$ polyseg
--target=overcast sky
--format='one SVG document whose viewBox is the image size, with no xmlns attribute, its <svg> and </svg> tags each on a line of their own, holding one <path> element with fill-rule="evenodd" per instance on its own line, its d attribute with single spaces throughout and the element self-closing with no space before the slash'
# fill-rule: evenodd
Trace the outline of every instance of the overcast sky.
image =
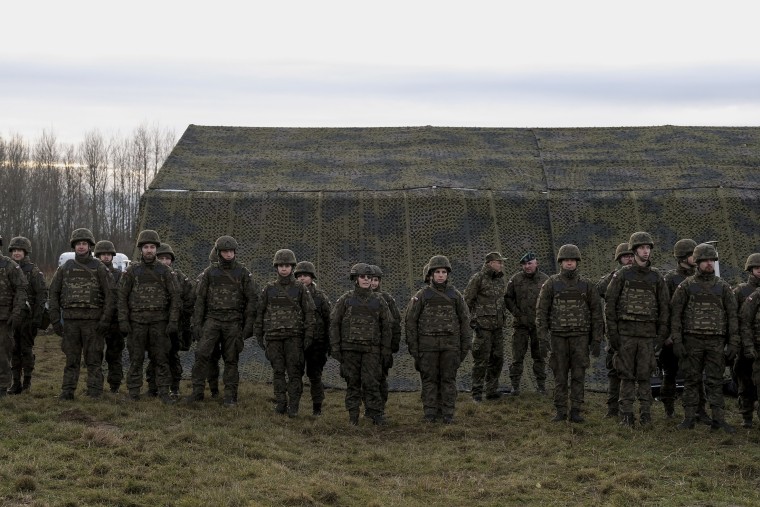
<svg viewBox="0 0 760 507">
<path fill-rule="evenodd" d="M 144 1 L 119 2 L 46 0 L 6 2 L 0 34 L 0 137 L 19 133 L 30 141 L 51 130 L 63 142 L 79 142 L 87 130 L 128 134 L 141 123 L 159 124 L 182 133 L 188 124 L 258 126 L 410 126 L 415 125 L 513 127 L 692 125 L 760 126 L 760 54 L 758 36 L 760 6 L 754 2 L 610 1 L 379 1 L 242 2 Z"/>
</svg>

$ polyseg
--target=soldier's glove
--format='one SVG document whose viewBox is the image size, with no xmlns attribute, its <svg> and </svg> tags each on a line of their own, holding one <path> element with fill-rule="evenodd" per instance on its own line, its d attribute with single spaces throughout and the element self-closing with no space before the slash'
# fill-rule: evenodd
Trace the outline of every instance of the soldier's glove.
<svg viewBox="0 0 760 507">
<path fill-rule="evenodd" d="M 243 339 L 246 340 L 253 337 L 253 322 L 246 321 L 243 328 Z"/>
<path fill-rule="evenodd" d="M 8 320 L 8 324 L 11 330 L 11 334 L 22 327 L 22 319 L 21 315 L 13 314 Z"/>
<path fill-rule="evenodd" d="M 100 336 L 105 336 L 110 330 L 110 322 L 104 321 L 105 320 L 100 320 L 96 326 L 96 333 Z"/>
<path fill-rule="evenodd" d="M 53 331 L 54 329 L 55 334 L 62 337 L 63 335 L 63 329 L 64 331 L 63 324 L 59 321 L 52 323 Z"/>
<path fill-rule="evenodd" d="M 753 346 L 752 348 L 745 348 L 744 351 L 744 358 L 749 360 L 753 360 L 757 358 L 757 355 L 756 350 Z"/>
<path fill-rule="evenodd" d="M 590 345 L 590 349 L 591 355 L 595 358 L 596 358 L 600 357 L 601 347 L 601 343 L 598 341 L 592 341 Z"/>
<path fill-rule="evenodd" d="M 126 337 L 130 335 L 132 331 L 129 322 L 125 321 L 120 321 L 119 324 L 119 329 L 122 335 L 122 336 Z"/>
<path fill-rule="evenodd" d="M 663 346 L 666 347 L 672 347 L 674 343 L 672 336 L 668 336 L 663 343 Z"/>
<path fill-rule="evenodd" d="M 608 338 L 609 338 L 609 342 L 611 346 L 614 350 L 619 350 L 620 348 L 620 338 L 618 334 L 616 333 L 609 333 Z"/>
<path fill-rule="evenodd" d="M 679 359 L 685 358 L 687 356 L 687 352 L 682 342 L 677 342 L 679 343 L 674 343 L 673 348 L 674 355 Z"/>
<path fill-rule="evenodd" d="M 733 363 L 736 358 L 738 354 L 738 347 L 737 347 L 733 345 L 728 345 L 725 354 L 727 362 L 732 363 Z"/>
<path fill-rule="evenodd" d="M 393 362 L 394 362 L 392 353 L 389 352 L 387 353 L 382 354 L 382 363 L 384 370 L 388 370 L 393 367 Z"/>
<path fill-rule="evenodd" d="M 417 354 L 413 356 L 414 363 L 414 367 L 417 372 L 421 372 L 421 356 Z"/>
<path fill-rule="evenodd" d="M 178 336 L 179 330 L 178 324 L 177 321 L 169 321 L 166 327 L 166 333 L 169 337 L 174 338 Z"/>
</svg>

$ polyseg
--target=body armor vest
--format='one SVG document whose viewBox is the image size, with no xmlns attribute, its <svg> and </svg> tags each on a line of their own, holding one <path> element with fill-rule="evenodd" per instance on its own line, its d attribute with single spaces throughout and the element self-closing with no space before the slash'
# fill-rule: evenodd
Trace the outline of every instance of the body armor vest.
<svg viewBox="0 0 760 507">
<path fill-rule="evenodd" d="M 265 327 L 265 331 L 284 329 L 292 330 L 298 332 L 302 331 L 304 327 L 304 318 L 302 309 L 298 303 L 298 299 L 300 295 L 300 287 L 292 283 L 284 286 L 277 282 L 269 284 L 266 290 L 268 302 L 264 317 Z"/>
<path fill-rule="evenodd" d="M 215 267 L 210 270 L 207 295 L 207 309 L 210 311 L 231 311 L 240 312 L 244 311 L 246 303 L 243 291 L 243 276 L 245 276 L 245 272 L 239 265 L 230 270 L 225 270 L 219 267 Z"/>
<path fill-rule="evenodd" d="M 61 307 L 65 308 L 98 309 L 103 307 L 105 303 L 105 296 L 101 288 L 97 272 L 98 261 L 93 259 L 89 261 L 84 265 L 70 258 L 63 266 L 64 271 L 62 279 Z"/>
<path fill-rule="evenodd" d="M 457 296 L 455 290 L 451 287 L 447 287 L 444 294 L 428 286 L 422 293 L 422 299 L 423 307 L 420 313 L 418 324 L 418 333 L 424 335 L 447 335 L 458 334 L 459 328 L 459 322 L 455 303 Z"/>
<path fill-rule="evenodd" d="M 156 263 L 153 269 L 147 267 L 141 264 L 136 265 L 132 271 L 134 279 L 133 287 L 129 295 L 129 306 L 132 311 L 164 311 L 168 309 L 170 304 L 170 296 L 169 291 L 166 285 L 167 281 L 166 277 L 169 273 L 169 269 L 162 264 Z"/>
<path fill-rule="evenodd" d="M 376 346 L 380 345 L 380 320 L 381 304 L 379 296 L 371 294 L 365 302 L 355 294 L 352 294 L 346 301 L 347 308 L 342 323 L 342 338 L 347 343 L 368 346 Z"/>
<path fill-rule="evenodd" d="M 686 314 L 683 324 L 685 333 L 700 334 L 723 335 L 726 331 L 727 321 L 722 299 L 723 291 L 723 286 L 717 283 L 711 287 L 706 287 L 694 281 L 688 287 L 689 299 L 686 308 Z"/>
<path fill-rule="evenodd" d="M 622 274 L 624 281 L 622 290 L 618 300 L 617 309 L 618 318 L 622 320 L 652 322 L 657 320 L 658 312 L 658 308 L 656 294 L 656 284 L 658 280 L 657 274 L 650 270 L 643 278 L 638 276 L 636 272 L 632 269 L 625 269 Z"/>
<path fill-rule="evenodd" d="M 553 285 L 554 294 L 550 318 L 551 331 L 566 333 L 589 333 L 591 325 L 591 318 L 587 293 L 588 286 L 585 282 L 579 281 L 575 284 L 571 285 L 562 280 L 554 280 Z"/>
</svg>

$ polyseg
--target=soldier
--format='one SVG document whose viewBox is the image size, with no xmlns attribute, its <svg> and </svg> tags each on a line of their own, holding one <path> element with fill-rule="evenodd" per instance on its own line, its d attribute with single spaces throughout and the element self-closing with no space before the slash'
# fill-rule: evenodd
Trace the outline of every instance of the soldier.
<svg viewBox="0 0 760 507">
<path fill-rule="evenodd" d="M 607 335 L 607 343 L 605 365 L 608 371 L 608 391 L 607 404 L 608 408 L 604 418 L 617 418 L 619 415 L 620 377 L 617 370 L 614 365 L 613 358 L 616 351 L 612 346 Z M 619 264 L 618 268 L 603 277 L 597 284 L 596 288 L 601 298 L 604 298 L 608 286 L 613 276 L 619 267 L 631 265 L 634 261 L 634 255 L 627 242 L 618 245 L 615 252 L 614 261 Z"/>
<path fill-rule="evenodd" d="M 407 340 L 409 351 L 422 378 L 422 396 L 425 422 L 435 422 L 440 412 L 444 424 L 453 424 L 455 405 L 457 394 L 456 377 L 459 366 L 466 356 L 470 348 L 471 334 L 469 311 L 460 292 L 453 287 L 448 278 L 451 271 L 451 265 L 447 256 L 437 255 L 431 258 L 427 267 L 433 279 L 428 287 L 421 289 L 412 297 L 407 314 Z"/>
<path fill-rule="evenodd" d="M 122 356 L 125 345 L 125 338 L 119 329 L 117 305 L 114 304 L 110 327 L 105 336 L 105 358 L 108 369 L 107 381 L 109 385 L 111 393 L 118 393 L 124 377 L 122 362 Z M 114 301 L 118 301 L 118 285 L 121 278 L 122 272 L 113 265 L 113 259 L 117 253 L 112 242 L 105 240 L 101 240 L 96 243 L 94 250 L 94 256 L 102 262 L 112 277 L 113 283 L 113 288 L 112 292 Z"/>
<path fill-rule="evenodd" d="M 14 344 L 11 365 L 13 382 L 7 394 L 19 394 L 23 391 L 30 389 L 35 360 L 33 349 L 38 330 L 43 324 L 43 317 L 46 313 L 46 305 L 48 294 L 46 282 L 43 274 L 35 264 L 31 262 L 29 256 L 32 251 L 31 241 L 24 237 L 15 237 L 10 240 L 9 249 L 12 259 L 19 265 L 27 280 L 27 304 L 22 309 L 22 322 L 20 326 L 14 329 Z"/>
<path fill-rule="evenodd" d="M 471 326 L 474 331 L 472 353 L 474 362 L 472 372 L 472 397 L 475 402 L 481 402 L 485 382 L 486 399 L 492 400 L 500 398 L 499 388 L 499 379 L 504 361 L 503 330 L 505 313 L 504 298 L 506 287 L 503 270 L 503 259 L 500 253 L 492 252 L 486 255 L 484 264 L 480 271 L 472 276 L 463 294 L 471 316 Z"/>
<path fill-rule="evenodd" d="M 369 265 L 364 263 L 357 263 L 350 269 L 350 279 L 356 283 L 354 289 L 343 294 L 334 305 L 330 320 L 330 338 L 331 354 L 341 365 L 341 375 L 347 382 L 345 405 L 349 413 L 349 424 L 357 426 L 363 390 L 367 412 L 375 425 L 385 425 L 384 408 L 380 386 L 382 379 L 382 366 L 390 362 L 392 337 L 390 312 L 386 301 L 371 290 L 371 280 L 374 272 Z"/>
<path fill-rule="evenodd" d="M 104 381 L 102 367 L 105 337 L 110 329 L 115 303 L 113 296 L 113 280 L 106 267 L 98 260 L 92 257 L 91 250 L 95 245 L 95 240 L 91 231 L 84 228 L 73 230 L 70 237 L 70 244 L 76 256 L 59 267 L 54 275 L 50 285 L 49 311 L 51 323 L 56 334 L 63 337 L 62 349 L 66 357 L 60 400 L 73 400 L 79 377 L 82 354 L 87 368 L 87 395 L 93 399 L 101 398 Z"/>
<path fill-rule="evenodd" d="M 541 289 L 536 311 L 536 326 L 542 348 L 541 355 L 545 357 L 548 347 L 549 333 L 551 333 L 551 354 L 549 365 L 554 374 L 554 402 L 556 414 L 552 421 L 557 422 L 567 420 L 568 376 L 570 377 L 570 421 L 578 423 L 584 422 L 581 412 L 581 407 L 584 401 L 585 372 L 590 363 L 589 352 L 595 357 L 599 357 L 603 330 L 603 321 L 600 297 L 592 282 L 578 273 L 577 267 L 582 259 L 577 245 L 567 244 L 560 247 L 556 260 L 560 265 L 560 273 L 550 276 Z"/>
<path fill-rule="evenodd" d="M 322 375 L 329 353 L 329 328 L 331 308 L 331 303 L 328 296 L 324 290 L 318 288 L 314 282 L 316 278 L 316 271 L 313 263 L 306 261 L 301 261 L 296 266 L 294 273 L 297 280 L 304 286 L 311 296 L 315 306 L 315 319 L 314 338 L 310 347 L 304 351 L 306 372 L 310 382 L 310 390 L 313 407 L 313 416 L 321 416 L 323 403 L 325 396 Z"/>
<path fill-rule="evenodd" d="M 634 263 L 623 267 L 613 275 L 606 292 L 606 320 L 610 344 L 616 351 L 613 361 L 621 379 L 620 396 L 621 425 L 633 426 L 635 419 L 633 414 L 634 396 L 638 397 L 640 408 L 640 424 L 645 425 L 651 423 L 651 406 L 652 400 L 650 379 L 656 364 L 655 347 L 659 350 L 668 336 L 669 326 L 669 306 L 670 296 L 664 279 L 658 271 L 651 267 L 651 254 L 654 244 L 650 234 L 644 231 L 632 233 L 628 243 L 634 254 Z"/>
<path fill-rule="evenodd" d="M 239 378 L 238 362 L 240 353 L 244 347 L 244 340 L 252 336 L 257 300 L 257 288 L 250 271 L 236 260 L 237 242 L 232 236 L 221 236 L 216 241 L 215 245 L 218 261 L 207 267 L 201 275 L 196 292 L 196 299 L 192 326 L 194 337 L 196 341 L 195 360 L 192 371 L 192 394 L 185 399 L 189 402 L 203 401 L 205 384 L 208 377 L 209 361 L 213 356 L 217 343 L 221 342 L 224 365 L 224 397 L 223 402 L 226 407 L 233 407 L 237 405 Z"/>
<path fill-rule="evenodd" d="M 303 387 L 302 379 L 304 367 L 304 350 L 308 350 L 312 345 L 315 329 L 315 306 L 310 294 L 303 284 L 295 279 L 293 271 L 297 263 L 295 255 L 290 249 L 281 249 L 274 254 L 273 265 L 277 273 L 277 279 L 268 283 L 262 291 L 255 326 L 255 333 L 273 368 L 273 386 L 276 403 L 275 411 L 280 414 L 287 413 L 290 418 L 297 416 Z"/>
<path fill-rule="evenodd" d="M 219 383 L 220 369 L 219 364 L 222 357 L 222 342 L 220 339 L 213 350 L 208 362 L 207 370 L 208 368 L 207 380 L 212 400 L 218 398 L 219 394 Z M 211 266 L 218 262 L 218 257 L 216 251 L 215 244 L 211 249 L 208 259 Z M 195 280 L 195 288 L 193 296 L 193 302 L 197 294 L 197 290 L 203 273 L 200 273 Z M 191 338 L 191 341 L 196 341 L 195 338 Z M 192 320 L 191 322 L 191 333 L 192 331 Z M 258 297 L 257 290 L 255 295 Z"/>
<path fill-rule="evenodd" d="M 161 244 L 158 232 L 151 230 L 143 230 L 138 236 L 137 245 L 141 252 L 141 261 L 131 264 L 121 278 L 118 291 L 119 299 L 118 309 L 120 330 L 128 337 L 127 344 L 130 360 L 127 384 L 130 399 L 136 401 L 140 399 L 140 392 L 143 382 L 143 366 L 147 350 L 151 362 L 154 364 L 158 397 L 164 404 L 172 404 L 176 401 L 170 397 L 169 391 L 172 380 L 168 360 L 171 342 L 179 332 L 178 324 L 181 306 L 181 299 L 176 274 L 156 259 L 156 251 Z"/>
<path fill-rule="evenodd" d="M 12 377 L 11 361 L 14 345 L 14 337 L 16 330 L 22 328 L 24 325 L 22 312 L 27 303 L 27 289 L 29 284 L 20 266 L 10 258 L 0 254 L 0 398 L 6 396 Z"/>
<path fill-rule="evenodd" d="M 529 252 L 522 256 L 519 262 L 522 269 L 511 277 L 507 285 L 506 293 L 504 297 L 506 307 L 513 316 L 513 338 L 512 347 L 513 359 L 509 369 L 512 386 L 512 396 L 519 396 L 524 359 L 529 347 L 533 361 L 533 371 L 538 391 L 541 395 L 546 393 L 545 386 L 546 375 L 544 358 L 540 356 L 540 347 L 535 326 L 535 309 L 541 287 L 548 278 L 546 274 L 538 270 L 538 263 L 535 253 Z"/>
<path fill-rule="evenodd" d="M 679 285 L 672 298 L 671 335 L 673 342 L 673 350 L 686 377 L 683 401 L 685 416 L 677 429 L 694 429 L 698 397 L 698 382 L 704 372 L 706 395 L 712 411 L 712 428 L 734 433 L 735 429 L 724 420 L 724 401 L 722 389 L 725 360 L 734 361 L 739 350 L 739 331 L 736 299 L 728 283 L 715 275 L 714 266 L 719 257 L 713 245 L 701 244 L 694 248 L 694 256 L 698 271 Z"/>
<path fill-rule="evenodd" d="M 753 417 L 754 405 L 757 398 L 756 385 L 753 381 L 753 366 L 754 360 L 747 357 L 747 354 L 739 354 L 733 366 L 733 374 L 737 381 L 739 405 L 743 418 L 742 428 L 751 428 L 753 424 Z M 749 273 L 747 282 L 739 284 L 733 291 L 737 299 L 740 324 L 740 329 L 744 327 L 742 320 L 742 309 L 747 297 L 760 287 L 760 253 L 753 253 L 746 259 L 745 270 Z M 754 342 L 754 337 L 748 338 L 747 342 Z M 754 313 L 752 317 L 754 323 Z"/>
<path fill-rule="evenodd" d="M 394 354 L 399 351 L 401 339 L 401 315 L 395 300 L 391 294 L 381 289 L 381 282 L 383 273 L 380 267 L 376 265 L 369 265 L 373 271 L 373 275 L 371 283 L 371 289 L 383 298 L 388 305 L 392 320 L 391 328 L 392 332 L 391 352 Z M 388 394 L 388 373 L 393 364 L 393 357 L 392 355 L 389 364 L 383 364 L 383 376 L 381 384 L 381 392 L 383 399 L 383 405 L 387 404 Z"/>
</svg>

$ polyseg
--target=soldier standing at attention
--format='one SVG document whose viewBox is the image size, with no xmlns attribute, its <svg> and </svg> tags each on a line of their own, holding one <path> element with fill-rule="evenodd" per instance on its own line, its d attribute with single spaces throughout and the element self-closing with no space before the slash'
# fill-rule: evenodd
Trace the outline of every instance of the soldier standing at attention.
<svg viewBox="0 0 760 507">
<path fill-rule="evenodd" d="M 537 390 L 541 395 L 546 393 L 545 384 L 546 376 L 544 359 L 540 353 L 540 346 L 535 325 L 535 310 L 541 287 L 548 278 L 546 274 L 538 270 L 538 263 L 535 253 L 529 252 L 522 256 L 519 262 L 522 269 L 511 277 L 507 285 L 506 293 L 504 297 L 506 306 L 513 316 L 513 326 L 514 330 L 512 346 L 513 358 L 509 369 L 512 386 L 512 396 L 520 395 L 520 386 L 523 369 L 523 364 L 526 353 L 529 347 L 533 361 L 533 371 L 536 382 Z"/>
<path fill-rule="evenodd" d="M 746 355 L 747 350 L 744 354 L 739 354 L 733 366 L 733 373 L 737 381 L 739 405 L 743 418 L 742 428 L 751 428 L 753 424 L 754 405 L 757 400 L 756 384 L 753 380 L 753 367 L 754 359 Z M 760 287 L 760 253 L 753 253 L 746 259 L 745 270 L 749 273 L 747 282 L 742 283 L 735 287 L 733 291 L 737 299 L 740 324 L 740 329 L 744 328 L 742 309 L 748 297 Z M 753 343 L 754 339 L 751 332 L 745 343 Z M 752 314 L 753 319 L 754 323 L 754 314 Z"/>
<path fill-rule="evenodd" d="M 382 365 L 390 362 L 392 333 L 390 312 L 386 302 L 378 295 L 371 290 L 372 268 L 366 263 L 357 263 L 350 269 L 350 279 L 356 283 L 354 289 L 343 294 L 334 305 L 330 320 L 330 338 L 331 354 L 341 365 L 340 371 L 347 384 L 345 404 L 349 414 L 349 423 L 354 426 L 358 424 L 363 391 L 368 415 L 375 425 L 385 425 L 384 408 L 380 385 L 382 378 Z"/>
<path fill-rule="evenodd" d="M 22 324 L 14 330 L 14 344 L 11 365 L 13 382 L 7 394 L 19 394 L 23 391 L 30 389 L 32 374 L 35 364 L 35 357 L 33 349 L 38 330 L 41 327 L 48 295 L 47 287 L 43 273 L 29 258 L 32 251 L 31 241 L 24 237 L 13 237 L 9 245 L 9 251 L 14 262 L 18 264 L 27 279 L 27 305 L 22 308 Z"/>
<path fill-rule="evenodd" d="M 612 346 L 608 334 L 605 364 L 608 371 L 608 383 L 607 412 L 604 418 L 617 418 L 619 415 L 619 408 L 620 386 L 621 380 L 617 370 L 614 365 L 613 358 L 616 351 Z M 604 298 L 608 286 L 613 276 L 619 267 L 631 265 L 634 261 L 634 255 L 627 242 L 618 245 L 615 252 L 614 261 L 619 264 L 618 268 L 603 277 L 597 284 L 596 288 L 601 298 Z"/>
<path fill-rule="evenodd" d="M 73 400 L 79 377 L 81 362 L 83 354 L 87 370 L 87 396 L 97 399 L 102 396 L 104 382 L 102 366 L 105 337 L 110 329 L 115 303 L 113 296 L 113 279 L 105 266 L 91 255 L 91 249 L 96 245 L 92 232 L 84 228 L 73 230 L 69 242 L 75 253 L 75 257 L 58 268 L 51 281 L 49 305 L 50 320 L 56 334 L 62 337 L 62 349 L 66 357 L 60 400 Z"/>
<path fill-rule="evenodd" d="M 606 292 L 606 319 L 609 339 L 616 351 L 614 362 L 621 379 L 620 397 L 621 425 L 633 426 L 635 419 L 633 413 L 634 397 L 638 397 L 640 408 L 640 425 L 651 424 L 651 408 L 652 400 L 650 379 L 656 364 L 655 347 L 660 348 L 668 336 L 669 328 L 669 308 L 670 296 L 664 279 L 658 271 L 652 268 L 650 258 L 654 244 L 650 234 L 646 232 L 634 232 L 629 239 L 629 245 L 634 254 L 634 263 L 621 269 L 614 274 Z"/>
<path fill-rule="evenodd" d="M 130 359 L 130 364 L 127 381 L 130 399 L 136 401 L 140 399 L 140 392 L 143 382 L 143 367 L 146 350 L 155 368 L 156 381 L 159 399 L 166 404 L 175 403 L 169 393 L 171 382 L 168 359 L 171 343 L 178 333 L 178 323 L 181 305 L 181 301 L 176 274 L 156 259 L 157 248 L 161 245 L 158 233 L 152 230 L 143 230 L 138 236 L 137 245 L 141 252 L 141 260 L 131 264 L 120 280 L 118 309 L 120 330 L 129 337 L 127 343 Z"/>
<path fill-rule="evenodd" d="M 288 249 L 281 249 L 274 254 L 273 265 L 277 273 L 277 279 L 268 283 L 262 291 L 255 324 L 255 334 L 273 368 L 273 386 L 276 403 L 275 411 L 280 414 L 287 413 L 290 418 L 297 416 L 303 388 L 304 350 L 308 350 L 312 345 L 315 329 L 315 306 L 310 294 L 304 285 L 295 279 L 293 271 L 297 263 L 294 252 Z"/>
<path fill-rule="evenodd" d="M 578 246 L 567 244 L 560 247 L 556 260 L 560 265 L 560 273 L 551 276 L 541 289 L 536 312 L 536 326 L 544 357 L 550 333 L 551 337 L 551 354 L 549 365 L 554 374 L 554 402 L 556 414 L 552 421 L 557 422 L 567 420 L 568 378 L 570 381 L 570 421 L 578 423 L 584 422 L 581 412 L 581 407 L 584 401 L 585 373 L 590 363 L 589 352 L 595 357 L 599 357 L 604 324 L 603 321 L 600 297 L 592 282 L 579 274 L 577 268 L 581 258 Z"/>
<path fill-rule="evenodd" d="M 685 416 L 677 429 L 694 429 L 699 395 L 699 381 L 704 372 L 706 395 L 712 411 L 712 428 L 734 433 L 736 429 L 727 423 L 724 416 L 723 377 L 726 360 L 733 361 L 739 350 L 739 330 L 736 299 L 729 284 L 715 275 L 714 266 L 719 257 L 713 245 L 701 244 L 694 248 L 694 256 L 698 271 L 679 285 L 672 298 L 671 332 L 674 353 L 679 359 L 679 365 L 684 371 L 686 377 L 683 401 Z"/>
<path fill-rule="evenodd" d="M 331 307 L 329 298 L 324 290 L 318 288 L 314 282 L 316 275 L 314 264 L 308 261 L 301 261 L 296 266 L 294 273 L 295 277 L 306 289 L 309 293 L 315 306 L 315 323 L 314 338 L 310 347 L 304 351 L 306 372 L 310 382 L 310 391 L 313 408 L 313 416 L 321 415 L 323 402 L 325 397 L 322 376 L 329 352 L 329 330 Z"/>
<path fill-rule="evenodd" d="M 22 312 L 27 302 L 27 292 L 28 282 L 19 265 L 10 258 L 0 254 L 0 398 L 5 397 L 12 380 L 11 367 L 11 359 L 13 352 L 15 331 L 23 326 Z"/>
<path fill-rule="evenodd" d="M 122 362 L 122 354 L 125 347 L 125 339 L 119 328 L 117 305 L 114 304 L 110 327 L 105 336 L 105 359 L 108 369 L 107 381 L 109 385 L 111 393 L 118 393 L 124 377 Z M 96 243 L 94 250 L 94 256 L 102 262 L 112 277 L 113 283 L 113 288 L 112 292 L 114 301 L 118 301 L 118 286 L 122 272 L 113 265 L 113 259 L 116 253 L 113 243 L 102 239 Z"/>
<path fill-rule="evenodd" d="M 219 394 L 219 382 L 220 370 L 219 363 L 222 357 L 222 343 L 220 339 L 215 347 L 208 361 L 207 368 L 207 380 L 212 400 L 218 398 Z M 208 259 L 210 265 L 215 265 L 218 261 L 215 244 L 211 249 Z M 194 302 L 197 295 L 197 288 L 200 284 L 203 272 L 196 277 L 194 285 L 195 287 L 193 297 Z M 191 318 L 191 331 L 193 334 L 191 339 L 194 342 L 198 340 L 194 336 L 200 336 L 200 333 L 195 333 L 193 321 Z M 256 289 L 255 294 L 258 299 L 258 292 Z M 203 322 L 199 321 L 202 329 Z"/>
<path fill-rule="evenodd" d="M 392 332 L 391 350 L 394 355 L 399 351 L 401 339 L 401 315 L 395 300 L 391 294 L 381 289 L 381 284 L 383 273 L 380 267 L 376 265 L 369 265 L 373 271 L 373 277 L 371 283 L 371 289 L 383 298 L 388 305 L 392 320 L 391 328 Z M 388 374 L 390 369 L 393 365 L 393 356 L 391 356 L 389 364 L 383 364 L 383 378 L 381 384 L 381 392 L 383 399 L 383 405 L 387 404 L 388 394 Z"/>
<path fill-rule="evenodd" d="M 253 335 L 253 325 L 258 298 L 256 285 L 249 270 L 236 260 L 237 242 L 232 236 L 221 236 L 216 241 L 215 245 L 218 261 L 207 267 L 201 275 L 198 283 L 192 327 L 196 341 L 195 360 L 192 371 L 192 394 L 185 399 L 190 403 L 203 400 L 205 384 L 208 377 L 209 363 L 220 341 L 224 362 L 224 397 L 223 402 L 226 407 L 233 407 L 237 405 L 239 378 L 238 362 L 240 353 L 244 347 L 244 340 Z"/>
<path fill-rule="evenodd" d="M 459 366 L 466 356 L 470 348 L 471 334 L 469 311 L 460 292 L 447 280 L 452 268 L 447 256 L 437 255 L 431 258 L 428 264 L 428 269 L 432 276 L 432 281 L 429 286 L 419 290 L 412 298 L 407 315 L 407 341 L 410 353 L 421 374 L 422 380 L 422 395 L 424 418 L 426 422 L 435 422 L 440 412 L 444 424 L 452 424 L 454 420 L 455 403 L 457 395 L 456 377 Z"/>
<path fill-rule="evenodd" d="M 470 279 L 464 293 L 464 297 L 471 316 L 471 326 L 474 331 L 472 353 L 474 362 L 472 372 L 472 401 L 481 402 L 485 382 L 486 399 L 493 400 L 501 397 L 498 390 L 499 380 L 504 360 L 504 319 L 505 315 L 504 296 L 506 292 L 506 285 L 503 270 L 503 258 L 499 252 L 491 252 L 486 256 L 483 268 Z"/>
</svg>

